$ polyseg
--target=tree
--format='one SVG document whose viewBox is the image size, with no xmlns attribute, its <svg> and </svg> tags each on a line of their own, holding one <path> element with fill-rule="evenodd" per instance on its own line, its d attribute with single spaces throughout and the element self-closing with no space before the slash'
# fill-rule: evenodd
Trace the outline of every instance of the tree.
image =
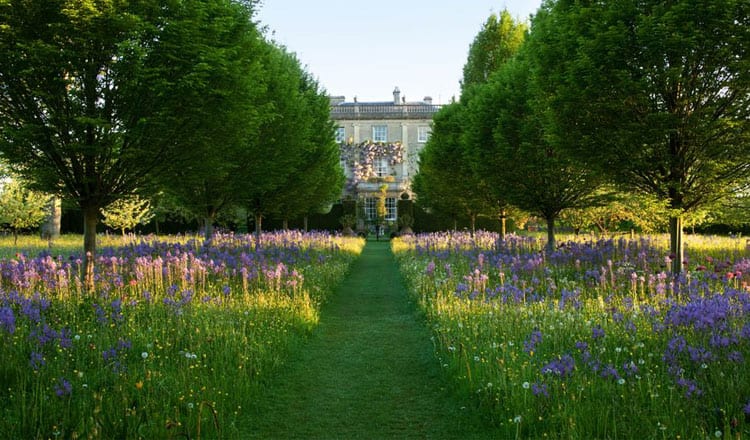
<svg viewBox="0 0 750 440">
<path fill-rule="evenodd" d="M 255 232 L 259 239 L 262 228 L 262 219 L 266 216 L 279 213 L 280 207 L 287 211 L 308 212 L 314 208 L 319 208 L 321 200 L 328 200 L 340 180 L 342 172 L 336 159 L 335 167 L 332 159 L 336 156 L 333 126 L 329 119 L 328 100 L 323 101 L 322 92 L 301 66 L 295 55 L 288 52 L 283 47 L 270 44 L 264 62 L 268 79 L 265 99 L 272 104 L 268 110 L 256 136 L 249 138 L 242 162 L 244 166 L 240 175 L 244 186 L 241 194 L 246 206 L 255 219 Z M 329 172 L 332 176 L 323 176 Z"/>
<path fill-rule="evenodd" d="M 423 204 L 438 212 L 443 213 L 454 219 L 464 215 L 470 218 L 472 233 L 475 229 L 475 222 L 478 215 L 496 211 L 491 199 L 487 196 L 489 192 L 481 190 L 483 183 L 473 170 L 461 142 L 461 136 L 464 125 L 465 106 L 460 103 L 452 103 L 442 108 L 434 115 L 432 133 L 426 145 L 419 153 L 419 173 L 414 177 L 413 188 Z"/>
<path fill-rule="evenodd" d="M 462 92 L 462 99 L 466 99 L 470 88 L 478 84 L 484 84 L 489 80 L 490 76 L 514 55 L 524 42 L 528 27 L 526 23 L 514 20 L 506 8 L 498 15 L 493 13 L 488 18 L 470 46 L 467 61 L 463 68 L 463 78 L 461 82 Z"/>
<path fill-rule="evenodd" d="M 14 244 L 17 244 L 18 232 L 27 229 L 35 228 L 42 224 L 48 213 L 49 196 L 38 192 L 27 189 L 18 178 L 4 181 L 0 193 L 0 223 L 6 225 L 12 230 L 14 237 Z"/>
<path fill-rule="evenodd" d="M 189 0 L 165 3 L 151 0 L 114 5 L 110 2 L 71 2 L 60 0 L 11 0 L 0 6 L 0 151 L 11 166 L 34 187 L 55 194 L 65 194 L 79 206 L 84 216 L 84 276 L 88 289 L 93 286 L 93 265 L 96 247 L 96 228 L 101 208 L 119 198 L 146 188 L 157 174 L 168 175 L 191 161 L 196 145 L 205 145 L 220 124 L 224 124 L 234 106 L 221 107 L 229 99 L 244 99 L 247 79 L 235 74 L 251 63 L 254 25 L 250 19 L 253 1 L 238 3 L 227 0 Z"/>
<path fill-rule="evenodd" d="M 493 73 L 497 71 L 514 56 L 524 43 L 528 29 L 527 23 L 515 21 L 507 10 L 503 10 L 499 16 L 492 14 L 472 42 L 463 72 L 461 103 L 470 106 L 478 90 L 489 81 Z M 492 136 L 493 124 L 483 126 L 474 125 L 472 129 L 464 131 L 461 137 L 461 143 L 465 151 L 464 155 L 474 168 L 481 167 L 484 159 L 473 154 L 481 147 L 477 143 L 482 142 Z M 508 211 L 513 209 L 504 196 L 504 189 L 490 184 L 482 178 L 477 177 L 478 183 L 476 190 L 490 199 L 500 219 L 501 225 L 501 236 L 505 237 L 506 227 L 506 219 Z M 470 111 L 466 108 L 466 124 L 470 124 L 478 120 L 471 121 Z M 476 133 L 477 129 L 484 130 Z"/>
<path fill-rule="evenodd" d="M 109 205 L 102 210 L 103 218 L 103 223 L 110 228 L 121 230 L 124 239 L 126 230 L 131 230 L 139 224 L 146 224 L 153 216 L 151 209 L 151 202 L 147 199 L 143 199 L 136 195 L 119 199 Z"/>
<path fill-rule="evenodd" d="M 545 135 L 541 121 L 545 98 L 537 93 L 536 80 L 522 50 L 518 55 L 504 64 L 491 78 L 487 84 L 478 89 L 475 97 L 469 105 L 471 117 L 468 131 L 474 135 L 476 140 L 472 143 L 477 173 L 494 188 L 502 188 L 502 197 L 512 205 L 544 218 L 547 224 L 547 250 L 555 250 L 555 222 L 564 210 L 588 205 L 594 202 L 594 195 L 601 181 L 587 169 L 574 162 L 555 144 L 549 141 Z"/>
<path fill-rule="evenodd" d="M 742 190 L 750 173 L 750 3 L 744 0 L 718 2 L 683 0 L 665 2 L 653 0 L 587 1 L 560 0 L 546 2 L 535 17 L 530 42 L 541 87 L 549 99 L 548 133 L 580 162 L 607 175 L 626 189 L 652 195 L 668 202 L 674 274 L 682 270 L 683 254 L 682 232 L 684 215 Z"/>
<path fill-rule="evenodd" d="M 340 164 L 339 146 L 335 141 L 335 125 L 330 118 L 330 101 L 326 93 L 307 71 L 302 71 L 300 86 L 299 104 L 303 109 L 301 119 L 302 126 L 298 132 L 293 134 L 301 149 L 300 161 L 295 172 L 288 174 L 286 181 L 278 193 L 277 211 L 285 220 L 301 216 L 306 216 L 311 213 L 321 211 L 340 197 L 345 181 L 345 176 Z"/>
</svg>

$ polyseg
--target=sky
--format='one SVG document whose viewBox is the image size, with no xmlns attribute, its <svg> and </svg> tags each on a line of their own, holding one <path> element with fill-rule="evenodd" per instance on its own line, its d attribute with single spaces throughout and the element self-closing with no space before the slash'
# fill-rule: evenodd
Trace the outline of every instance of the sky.
<svg viewBox="0 0 750 440">
<path fill-rule="evenodd" d="M 392 100 L 394 87 L 398 87 L 407 101 L 420 101 L 426 96 L 432 97 L 435 104 L 445 104 L 460 96 L 460 81 L 470 45 L 489 15 L 507 9 L 515 19 L 526 20 L 540 7 L 541 0 L 275 0 L 261 0 L 255 18 L 261 26 L 265 26 L 271 38 L 295 53 L 302 64 L 320 83 L 329 95 L 344 96 L 350 103 L 356 96 L 359 102 Z"/>
</svg>

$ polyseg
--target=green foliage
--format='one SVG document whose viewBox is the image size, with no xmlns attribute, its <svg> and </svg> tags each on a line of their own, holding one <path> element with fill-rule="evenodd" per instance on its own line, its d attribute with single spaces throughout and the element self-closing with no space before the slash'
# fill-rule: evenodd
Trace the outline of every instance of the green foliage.
<svg viewBox="0 0 750 440">
<path fill-rule="evenodd" d="M 356 216 L 353 214 L 346 214 L 342 216 L 341 216 L 339 220 L 341 225 L 345 228 L 352 228 L 356 223 Z"/>
<path fill-rule="evenodd" d="M 256 222 L 256 232 L 260 232 L 262 218 L 269 215 L 279 215 L 285 218 L 312 213 L 339 197 L 344 181 L 343 171 L 339 165 L 338 146 L 335 142 L 334 126 L 330 119 L 329 101 L 317 82 L 302 67 L 294 54 L 287 52 L 285 48 L 270 44 L 264 55 L 264 72 L 268 79 L 266 91 L 262 98 L 269 106 L 257 135 L 247 139 L 242 161 L 242 169 L 238 176 L 242 185 L 240 192 L 244 206 L 254 215 Z"/>
<path fill-rule="evenodd" d="M 139 224 L 147 224 L 154 216 L 151 209 L 151 202 L 147 199 L 143 199 L 137 196 L 130 196 L 116 201 L 102 209 L 103 223 L 113 229 L 121 230 L 124 237 L 126 230 L 131 230 Z"/>
<path fill-rule="evenodd" d="M 13 179 L 2 182 L 2 188 L 0 191 L 0 223 L 7 225 L 16 235 L 19 231 L 38 227 L 44 220 L 48 213 L 49 196 L 39 192 L 27 189 L 21 181 L 17 179 Z"/>
<path fill-rule="evenodd" d="M 490 76 L 514 55 L 524 42 L 528 27 L 526 23 L 519 23 L 514 20 L 506 8 L 499 15 L 494 13 L 488 17 L 482 28 L 471 43 L 466 63 L 463 68 L 463 79 L 461 83 L 463 100 L 472 86 L 482 84 L 488 81 Z"/>
<path fill-rule="evenodd" d="M 550 137 L 576 159 L 629 190 L 652 195 L 669 203 L 675 255 L 682 255 L 679 217 L 740 191 L 747 183 L 750 167 L 750 59 L 746 55 L 750 42 L 750 4 L 743 0 L 730 0 L 722 3 L 681 0 L 672 2 L 627 0 L 619 2 L 547 2 L 534 19 L 529 51 L 544 95 L 548 97 L 546 128 Z"/>
<path fill-rule="evenodd" d="M 65 195 L 79 206 L 84 215 L 86 277 L 94 276 L 89 256 L 94 257 L 99 210 L 119 197 L 150 186 L 158 175 L 170 176 L 193 161 L 203 159 L 201 148 L 211 141 L 221 143 L 232 137 L 225 134 L 249 125 L 246 111 L 237 112 L 238 106 L 251 106 L 244 92 L 248 83 L 246 66 L 253 63 L 257 54 L 248 44 L 258 35 L 250 18 L 253 2 L 236 3 L 230 0 L 190 0 L 166 3 L 149 0 L 114 5 L 110 2 L 72 2 L 61 0 L 8 1 L 0 10 L 0 151 L 13 169 L 37 189 Z"/>
<path fill-rule="evenodd" d="M 484 182 L 472 167 L 461 137 L 465 128 L 466 108 L 463 103 L 452 103 L 442 108 L 433 118 L 433 128 L 431 136 L 419 155 L 419 173 L 414 177 L 413 188 L 419 199 L 422 206 L 428 206 L 434 211 L 453 219 L 464 217 L 474 219 L 481 214 L 491 215 L 498 208 L 493 202 L 494 191 L 488 191 Z"/>
</svg>

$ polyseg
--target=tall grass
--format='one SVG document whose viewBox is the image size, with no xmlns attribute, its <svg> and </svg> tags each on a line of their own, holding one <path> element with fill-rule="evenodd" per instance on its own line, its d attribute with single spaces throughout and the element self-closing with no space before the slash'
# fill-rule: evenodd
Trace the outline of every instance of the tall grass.
<svg viewBox="0 0 750 440">
<path fill-rule="evenodd" d="M 431 234 L 397 240 L 393 245 L 406 280 L 433 328 L 437 354 L 445 370 L 492 415 L 493 422 L 504 429 L 508 438 L 556 438 L 579 439 L 604 438 L 739 438 L 750 435 L 750 382 L 746 374 L 750 357 L 750 250 L 743 238 L 690 237 L 684 273 L 676 275 L 669 272 L 670 260 L 663 237 L 613 240 L 570 240 L 553 253 L 544 253 L 541 240 L 510 235 L 505 241 L 492 234 L 481 233 L 474 237 L 462 234 Z"/>
<path fill-rule="evenodd" d="M 57 241 L 52 249 L 34 255 L 31 245 L 14 257 L 0 260 L 0 351 L 3 360 L 0 364 L 0 438 L 234 438 L 238 421 L 247 416 L 242 407 L 263 389 L 264 382 L 317 323 L 319 306 L 343 276 L 365 242 L 320 234 L 282 233 L 264 235 L 258 247 L 251 236 L 219 235 L 208 244 L 182 237 L 165 240 L 153 237 L 123 245 L 120 236 L 112 242 L 118 246 L 103 246 L 97 258 L 96 292 L 83 292 L 78 277 L 81 257 L 63 251 L 68 239 Z"/>
</svg>

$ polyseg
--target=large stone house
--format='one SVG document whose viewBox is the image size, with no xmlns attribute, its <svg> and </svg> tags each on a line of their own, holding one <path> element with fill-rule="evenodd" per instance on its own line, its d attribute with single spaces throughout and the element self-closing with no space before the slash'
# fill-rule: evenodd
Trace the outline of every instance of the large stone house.
<svg viewBox="0 0 750 440">
<path fill-rule="evenodd" d="M 419 153 L 429 138 L 433 116 L 441 106 L 433 104 L 429 96 L 418 102 L 407 102 L 397 87 L 393 92 L 393 100 L 385 102 L 358 102 L 355 97 L 353 102 L 347 102 L 343 96 L 331 96 L 331 118 L 337 125 L 336 137 L 341 146 L 341 163 L 347 178 L 343 199 L 357 200 L 360 210 L 361 220 L 370 221 L 377 217 L 377 198 L 385 190 L 386 221 L 395 222 L 398 216 L 397 205 L 398 200 L 412 199 L 411 179 L 417 171 Z"/>
</svg>

